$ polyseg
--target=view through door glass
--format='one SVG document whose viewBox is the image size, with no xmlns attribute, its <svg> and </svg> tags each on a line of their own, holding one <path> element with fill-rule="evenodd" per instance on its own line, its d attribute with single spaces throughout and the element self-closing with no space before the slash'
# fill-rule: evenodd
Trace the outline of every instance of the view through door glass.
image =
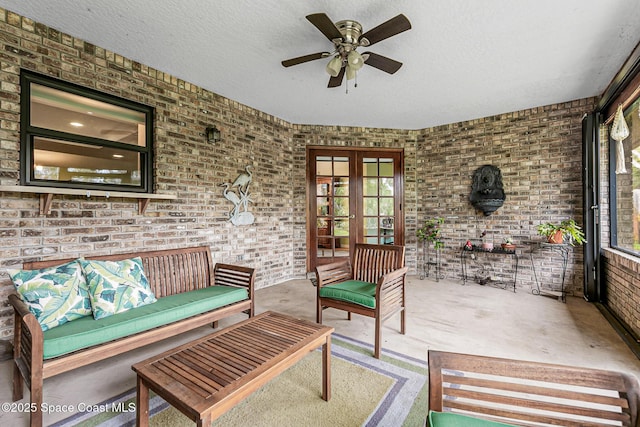
<svg viewBox="0 0 640 427">
<path fill-rule="evenodd" d="M 307 236 L 308 248 L 307 271 L 313 271 L 317 265 L 321 265 L 349 257 L 356 242 L 376 244 L 404 244 L 402 205 L 402 151 L 382 150 L 371 151 L 342 149 L 318 148 L 308 150 L 307 179 L 309 202 Z"/>
<path fill-rule="evenodd" d="M 343 156 L 317 156 L 316 161 L 316 187 L 316 214 L 317 258 L 324 258 L 319 264 L 332 261 L 337 257 L 348 257 L 350 246 L 350 220 L 352 216 L 350 206 L 350 158 Z"/>
<path fill-rule="evenodd" d="M 394 244 L 395 205 L 394 200 L 394 158 L 365 157 L 362 161 L 363 203 L 363 242 L 373 244 Z"/>
</svg>

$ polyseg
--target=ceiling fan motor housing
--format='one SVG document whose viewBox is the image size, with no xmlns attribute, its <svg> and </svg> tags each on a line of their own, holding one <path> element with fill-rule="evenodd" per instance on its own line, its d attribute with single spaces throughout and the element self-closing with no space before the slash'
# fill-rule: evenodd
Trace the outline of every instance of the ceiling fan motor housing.
<svg viewBox="0 0 640 427">
<path fill-rule="evenodd" d="M 366 46 L 370 43 L 364 38 L 361 39 L 362 31 L 362 26 L 359 22 L 352 20 L 342 20 L 335 24 L 342 35 L 342 39 L 334 39 L 333 41 L 338 49 L 341 45 L 347 52 L 353 50 L 359 46 Z"/>
</svg>

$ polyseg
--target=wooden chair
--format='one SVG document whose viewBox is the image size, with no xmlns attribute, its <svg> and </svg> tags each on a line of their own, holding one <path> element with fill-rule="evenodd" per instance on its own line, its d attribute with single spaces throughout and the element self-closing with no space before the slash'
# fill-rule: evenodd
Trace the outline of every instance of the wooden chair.
<svg viewBox="0 0 640 427">
<path fill-rule="evenodd" d="M 601 426 L 605 425 L 640 426 L 639 416 L 640 390 L 637 378 L 629 374 L 611 371 L 472 355 L 435 351 L 429 350 L 428 355 L 429 383 L 429 407 L 431 411 L 454 413 L 520 426 L 547 425 L 572 426 Z M 434 419 L 438 416 L 446 414 L 431 414 Z"/>
<path fill-rule="evenodd" d="M 380 359 L 381 339 L 381 331 L 383 322 L 396 313 L 400 313 L 400 333 L 405 335 L 405 277 L 408 269 L 404 265 L 404 247 L 395 245 L 375 245 L 358 243 L 355 247 L 353 261 L 348 259 L 321 266 L 316 267 L 317 287 L 317 323 L 322 323 L 322 310 L 329 307 L 347 311 L 349 320 L 351 320 L 351 312 L 375 318 L 375 347 L 374 356 Z"/>
</svg>

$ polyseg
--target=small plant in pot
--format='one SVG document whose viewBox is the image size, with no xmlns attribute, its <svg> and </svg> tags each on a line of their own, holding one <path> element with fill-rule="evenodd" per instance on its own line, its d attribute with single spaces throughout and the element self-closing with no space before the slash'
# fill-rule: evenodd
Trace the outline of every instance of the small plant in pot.
<svg viewBox="0 0 640 427">
<path fill-rule="evenodd" d="M 550 243 L 562 243 L 566 241 L 569 244 L 573 246 L 577 245 L 581 245 L 586 242 L 585 236 L 580 226 L 572 219 L 567 219 L 558 224 L 549 222 L 538 225 L 537 228 L 538 234 L 547 237 L 547 241 Z"/>
<path fill-rule="evenodd" d="M 444 248 L 444 243 L 441 238 L 441 231 L 440 227 L 444 222 L 444 218 L 440 217 L 435 217 L 437 218 L 427 219 L 422 227 L 416 230 L 416 234 L 419 240 L 428 242 L 433 243 L 435 251 Z"/>
<path fill-rule="evenodd" d="M 511 251 L 515 250 L 516 247 L 511 237 L 506 237 L 501 245 L 502 249 L 509 251 Z"/>
</svg>

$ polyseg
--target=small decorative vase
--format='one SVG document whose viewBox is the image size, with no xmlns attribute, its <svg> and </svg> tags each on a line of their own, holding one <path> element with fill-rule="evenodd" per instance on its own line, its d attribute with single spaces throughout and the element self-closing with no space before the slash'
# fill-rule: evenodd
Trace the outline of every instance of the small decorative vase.
<svg viewBox="0 0 640 427">
<path fill-rule="evenodd" d="M 483 242 L 482 245 L 482 249 L 489 251 L 493 250 L 493 243 L 491 242 Z"/>
</svg>

